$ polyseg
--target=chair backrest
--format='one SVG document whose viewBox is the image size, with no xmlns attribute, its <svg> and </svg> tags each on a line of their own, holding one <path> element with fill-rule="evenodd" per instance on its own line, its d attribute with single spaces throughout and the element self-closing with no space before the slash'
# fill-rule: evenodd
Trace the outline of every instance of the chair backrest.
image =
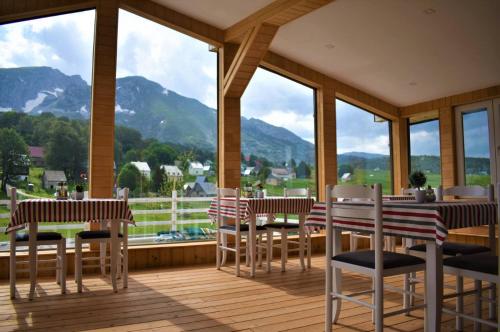
<svg viewBox="0 0 500 332">
<path fill-rule="evenodd" d="M 236 232 L 239 233 L 240 231 L 240 188 L 217 188 L 217 226 L 220 227 L 220 222 L 222 221 L 221 208 L 221 202 L 224 197 L 234 197 L 234 200 L 224 200 L 223 205 L 227 207 L 234 209 L 235 214 L 234 218 L 235 220 Z"/>
<path fill-rule="evenodd" d="M 284 197 L 287 197 L 304 196 L 308 198 L 311 198 L 311 193 L 309 188 L 284 188 Z"/>
<path fill-rule="evenodd" d="M 129 188 L 119 188 L 117 192 L 117 197 L 118 199 L 122 199 L 128 202 L 129 190 Z"/>
<path fill-rule="evenodd" d="M 437 194 L 436 196 L 437 200 L 443 200 L 443 196 L 453 196 L 466 197 L 485 198 L 489 200 L 487 201 L 494 202 L 494 186 L 492 185 L 485 186 L 485 187 L 477 185 L 472 186 L 455 186 L 443 189 L 442 186 L 439 186 L 436 192 Z"/>
<path fill-rule="evenodd" d="M 332 217 L 343 218 L 366 219 L 370 219 L 374 221 L 374 245 L 376 266 L 382 268 L 383 233 L 382 198 L 382 188 L 381 184 L 376 184 L 372 187 L 364 185 L 337 185 L 333 187 L 330 185 L 326 185 L 326 219 L 327 253 L 327 257 L 332 257 L 332 245 L 336 245 L 340 249 L 341 243 L 332 244 L 332 225 L 331 221 Z M 374 206 L 360 206 L 355 204 L 349 205 L 336 206 L 332 208 L 332 198 L 346 198 L 352 200 L 374 201 Z"/>
</svg>

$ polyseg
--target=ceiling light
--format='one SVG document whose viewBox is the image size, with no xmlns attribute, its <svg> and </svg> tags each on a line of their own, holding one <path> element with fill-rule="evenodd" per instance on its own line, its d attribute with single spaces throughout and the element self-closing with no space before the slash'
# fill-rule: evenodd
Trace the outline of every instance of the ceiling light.
<svg viewBox="0 0 500 332">
<path fill-rule="evenodd" d="M 408 85 L 412 86 L 416 86 L 418 84 L 416 82 L 412 81 L 408 83 L 410 84 Z"/>
<path fill-rule="evenodd" d="M 428 8 L 424 10 L 423 9 L 423 13 L 429 15 L 435 14 L 436 12 L 437 11 L 433 8 Z"/>
<path fill-rule="evenodd" d="M 330 49 L 330 50 L 335 48 L 335 45 L 331 43 L 327 43 L 329 44 L 325 44 L 325 48 Z"/>
</svg>

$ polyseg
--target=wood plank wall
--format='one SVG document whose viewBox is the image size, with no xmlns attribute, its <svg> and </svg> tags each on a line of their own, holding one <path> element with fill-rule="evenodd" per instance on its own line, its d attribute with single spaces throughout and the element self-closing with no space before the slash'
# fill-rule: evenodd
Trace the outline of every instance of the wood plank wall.
<svg viewBox="0 0 500 332">
<path fill-rule="evenodd" d="M 401 194 L 401 188 L 408 188 L 409 160 L 409 148 L 408 125 L 408 119 L 400 118 L 400 119 L 392 121 L 392 126 L 391 130 L 392 134 L 392 144 L 393 166 L 393 185 L 395 194 Z"/>
</svg>

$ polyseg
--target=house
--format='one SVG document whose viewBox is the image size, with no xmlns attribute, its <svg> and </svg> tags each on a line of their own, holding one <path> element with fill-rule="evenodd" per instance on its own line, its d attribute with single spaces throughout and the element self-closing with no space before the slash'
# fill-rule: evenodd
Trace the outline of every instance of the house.
<svg viewBox="0 0 500 332">
<path fill-rule="evenodd" d="M 43 167 L 45 165 L 44 152 L 44 148 L 39 146 L 29 146 L 28 148 L 29 150 L 29 154 L 32 167 L 33 166 L 39 167 Z"/>
<path fill-rule="evenodd" d="M 42 184 L 43 188 L 48 189 L 55 189 L 61 181 L 62 182 L 67 182 L 67 179 L 65 174 L 64 171 L 58 170 L 47 170 L 43 172 L 42 180 Z"/>
<path fill-rule="evenodd" d="M 351 180 L 352 178 L 352 174 L 348 172 L 346 173 L 344 173 L 341 177 L 341 182 L 346 182 Z"/>
<path fill-rule="evenodd" d="M 139 170 L 142 176 L 147 177 L 145 178 L 150 179 L 151 174 L 151 170 L 147 162 L 135 161 L 129 163 L 133 165 Z"/>
<path fill-rule="evenodd" d="M 183 177 L 183 173 L 182 172 L 177 166 L 171 165 L 164 165 L 160 166 L 161 170 L 162 168 L 168 180 L 173 181 L 182 181 Z"/>
<path fill-rule="evenodd" d="M 279 185 L 283 183 L 283 181 L 285 181 L 296 178 L 296 173 L 285 168 L 271 168 L 271 173 L 266 180 L 266 184 L 271 185 Z"/>
<path fill-rule="evenodd" d="M 196 162 L 190 162 L 188 171 L 190 175 L 203 175 L 204 173 L 204 166 L 200 162 L 194 161 Z"/>
<path fill-rule="evenodd" d="M 255 175 L 255 167 L 246 167 L 245 170 L 244 170 L 242 175 L 245 176 Z"/>
<path fill-rule="evenodd" d="M 217 192 L 216 190 L 216 186 L 214 183 L 206 182 L 195 182 L 193 187 L 188 187 L 186 190 L 185 196 L 188 197 L 211 197 L 216 196 Z"/>
</svg>

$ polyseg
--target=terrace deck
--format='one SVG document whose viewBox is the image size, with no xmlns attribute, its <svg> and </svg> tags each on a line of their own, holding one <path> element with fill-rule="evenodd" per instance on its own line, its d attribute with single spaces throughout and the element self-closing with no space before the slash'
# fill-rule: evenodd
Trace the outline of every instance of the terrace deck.
<svg viewBox="0 0 500 332">
<path fill-rule="evenodd" d="M 314 257 L 312 270 L 301 273 L 296 259 L 291 259 L 287 273 L 280 273 L 276 268 L 270 275 L 259 269 L 255 279 L 248 278 L 245 273 L 241 278 L 235 278 L 231 267 L 217 272 L 213 266 L 140 271 L 130 273 L 129 288 L 114 295 L 107 280 L 92 276 L 84 277 L 84 293 L 78 294 L 71 278 L 68 284 L 68 295 L 59 295 L 59 290 L 52 280 L 42 279 L 38 290 L 39 296 L 31 303 L 27 298 L 28 284 L 23 280 L 17 285 L 21 298 L 10 302 L 8 285 L 4 280 L 0 284 L 0 331 L 25 330 L 54 331 L 58 330 L 71 331 L 93 330 L 114 331 L 289 331 L 322 331 L 324 315 L 324 257 Z M 371 316 L 368 310 L 351 303 L 344 303 L 339 325 L 334 326 L 334 331 L 372 331 Z M 411 316 L 400 315 L 386 319 L 386 331 L 423 331 L 423 310 L 418 310 Z M 346 290 L 369 288 L 370 280 L 350 274 L 345 280 Z M 389 293 L 385 300 L 386 308 L 398 308 L 403 300 L 400 294 Z M 443 331 L 454 331 L 454 321 L 452 317 L 443 315 Z M 387 283 L 401 285 L 401 278 L 386 278 Z M 466 311 L 471 312 L 472 308 L 470 299 L 466 303 Z M 466 286 L 471 287 L 471 282 L 467 279 Z M 472 329 L 469 323 L 466 330 Z"/>
</svg>

